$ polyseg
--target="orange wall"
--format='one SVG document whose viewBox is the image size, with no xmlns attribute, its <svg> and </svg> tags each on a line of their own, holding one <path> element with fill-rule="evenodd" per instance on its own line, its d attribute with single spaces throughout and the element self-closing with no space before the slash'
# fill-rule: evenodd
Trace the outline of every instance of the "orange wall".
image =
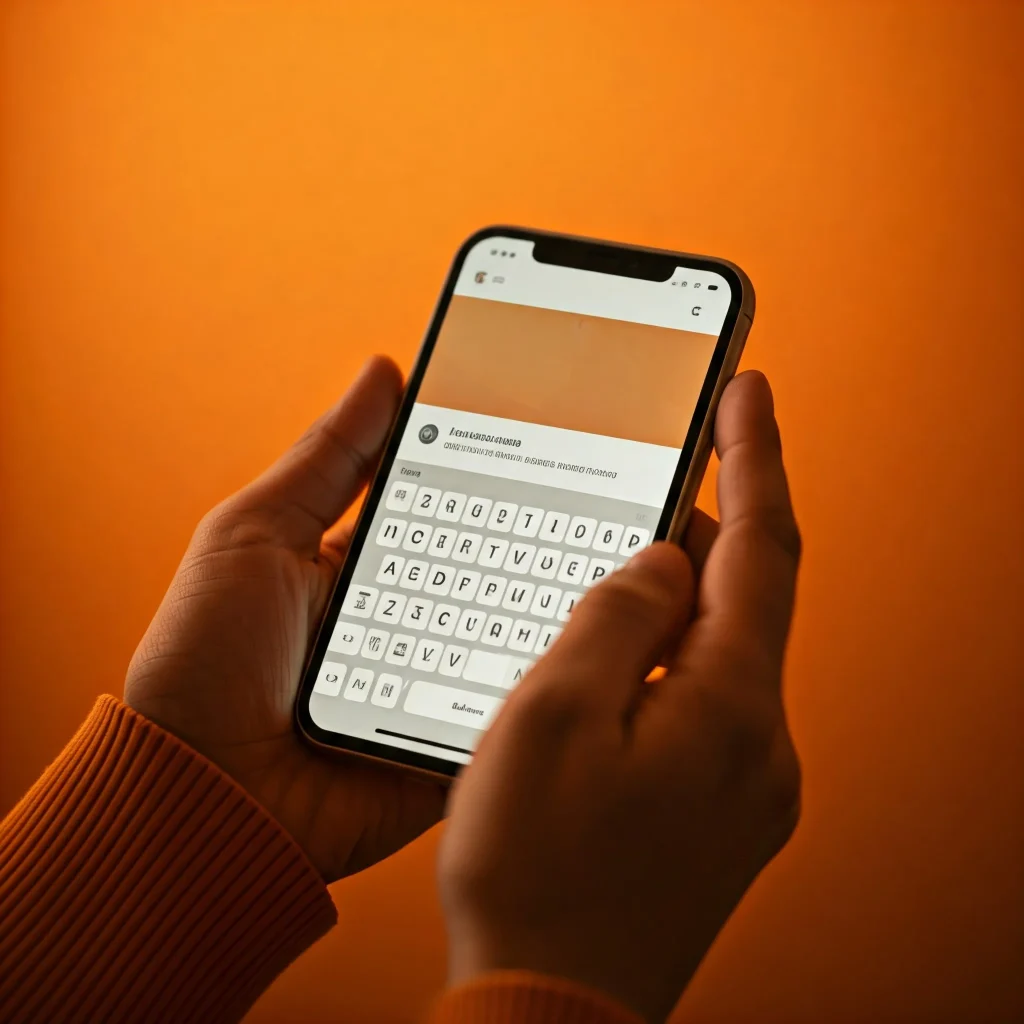
<svg viewBox="0 0 1024 1024">
<path fill-rule="evenodd" d="M 792 845 L 744 902 L 684 1000 L 683 1021 L 1010 1020 L 1024 1015 L 1018 956 L 1024 945 L 1024 832 L 1022 560 L 1022 76 L 1024 9 L 1019 3 L 615 3 L 595 1 L 436 4 L 10 1 L 3 4 L 0 94 L 0 569 L 0 803 L 7 808 L 66 739 L 99 691 L 119 692 L 123 670 L 198 515 L 272 459 L 337 394 L 367 352 L 383 348 L 409 366 L 451 252 L 471 229 L 499 220 L 723 255 L 739 261 L 757 284 L 758 315 L 745 360 L 773 379 L 807 552 L 788 674 L 788 704 L 806 772 L 806 816 Z M 444 957 L 429 838 L 388 863 L 335 887 L 343 924 L 267 992 L 252 1020 L 406 1021 L 442 983 Z"/>
</svg>

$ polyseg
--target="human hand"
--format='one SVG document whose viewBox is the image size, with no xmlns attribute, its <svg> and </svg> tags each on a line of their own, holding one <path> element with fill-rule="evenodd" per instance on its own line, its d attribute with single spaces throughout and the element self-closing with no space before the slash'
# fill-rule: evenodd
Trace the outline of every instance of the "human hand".
<svg viewBox="0 0 1024 1024">
<path fill-rule="evenodd" d="M 392 853 L 436 822 L 444 809 L 444 787 L 380 765 L 327 759 L 302 743 L 293 728 L 293 705 L 310 641 L 328 600 L 348 542 L 348 529 L 336 524 L 373 469 L 402 392 L 401 374 L 390 360 L 371 359 L 343 399 L 312 426 L 298 443 L 263 475 L 212 510 L 199 525 L 171 585 L 127 672 L 125 703 L 198 750 L 235 779 L 294 837 L 327 882 L 361 869 Z"/>
<path fill-rule="evenodd" d="M 721 528 L 708 549 L 697 587 L 692 562 L 678 547 L 659 543 L 638 555 L 583 599 L 556 644 L 513 692 L 453 792 L 438 868 L 450 942 L 450 982 L 457 983 L 494 969 L 526 969 L 574 980 L 605 991 L 653 1022 L 666 1018 L 720 929 L 758 873 L 789 839 L 799 814 L 800 770 L 786 725 L 780 693 L 782 661 L 792 612 L 800 541 L 790 503 L 770 389 L 762 375 L 747 372 L 730 383 L 721 401 L 716 427 Z M 668 666 L 663 679 L 648 685 L 643 681 L 659 662 Z M 705 548 L 711 538 L 694 536 L 694 548 Z M 707 520 L 698 520 L 693 534 L 706 533 Z"/>
</svg>

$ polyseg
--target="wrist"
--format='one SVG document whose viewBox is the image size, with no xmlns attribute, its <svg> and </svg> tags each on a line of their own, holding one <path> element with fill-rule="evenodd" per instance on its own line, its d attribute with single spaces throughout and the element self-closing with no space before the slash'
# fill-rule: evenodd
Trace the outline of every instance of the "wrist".
<svg viewBox="0 0 1024 1024">
<path fill-rule="evenodd" d="M 236 1020 L 279 971 L 334 924 L 336 916 L 329 894 L 301 850 L 245 792 L 206 759 L 114 698 L 102 697 L 79 732 L 3 824 L 6 834 L 16 838 L 0 868 L 0 891 L 38 892 L 40 899 L 21 903 L 21 951 L 29 951 L 37 976 L 60 976 L 62 984 L 40 995 L 39 1019 L 63 1019 L 69 1005 L 92 1006 L 91 1019 L 122 1017 L 129 995 L 136 1018 L 149 1019 L 167 1010 L 166 993 L 172 990 L 180 1019 Z M 6 994 L 17 996 L 17 972 L 5 972 L 0 962 L 0 1019 Z M 69 955 L 71 941 L 89 956 Z"/>
<path fill-rule="evenodd" d="M 489 971 L 461 984 L 454 984 L 445 990 L 428 1018 L 427 1024 L 447 1024 L 451 1022 L 480 1021 L 545 1020 L 599 1024 L 645 1024 L 642 1017 L 602 992 L 565 978 L 524 970 Z"/>
<path fill-rule="evenodd" d="M 450 943 L 448 983 L 453 990 L 482 985 L 495 978 L 525 976 L 547 979 L 568 989 L 590 993 L 619 1008 L 632 1021 L 659 1024 L 667 1017 L 671 1004 L 663 1010 L 656 1008 L 649 992 L 643 992 L 642 972 L 627 969 L 626 964 L 593 948 L 593 943 L 569 938 L 551 941 L 546 937 L 512 942 L 507 935 L 494 942 L 482 937 L 465 943 Z"/>
</svg>

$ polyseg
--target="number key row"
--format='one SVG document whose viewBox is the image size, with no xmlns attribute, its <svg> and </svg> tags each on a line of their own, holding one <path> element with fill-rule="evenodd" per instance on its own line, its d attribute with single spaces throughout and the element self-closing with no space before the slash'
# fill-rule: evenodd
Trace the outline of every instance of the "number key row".
<svg viewBox="0 0 1024 1024">
<path fill-rule="evenodd" d="M 647 545 L 650 537 L 650 530 L 578 516 L 479 497 L 423 486 L 419 487 L 400 480 L 393 482 L 384 505 L 388 510 L 480 528 L 499 533 L 510 533 L 522 537 L 583 548 L 593 547 L 598 551 L 631 555 Z M 397 523 L 403 520 L 387 520 Z"/>
</svg>

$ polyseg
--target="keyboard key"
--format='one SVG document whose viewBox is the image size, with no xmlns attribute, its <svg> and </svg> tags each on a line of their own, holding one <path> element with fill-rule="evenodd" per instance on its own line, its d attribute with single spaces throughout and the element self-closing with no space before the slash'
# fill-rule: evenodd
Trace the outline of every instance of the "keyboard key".
<svg viewBox="0 0 1024 1024">
<path fill-rule="evenodd" d="M 475 497 L 469 497 L 462 519 L 463 525 L 474 526 L 482 529 L 486 524 L 492 504 L 491 499 Z"/>
<path fill-rule="evenodd" d="M 395 634 L 392 638 L 385 656 L 385 661 L 391 664 L 403 666 L 408 665 L 411 658 L 416 641 L 414 637 L 407 635 Z"/>
<path fill-rule="evenodd" d="M 509 655 L 493 653 L 480 650 L 473 650 L 469 654 L 462 677 L 466 681 L 474 683 L 496 686 L 503 686 L 509 662 L 513 660 Z"/>
<path fill-rule="evenodd" d="M 483 535 L 474 533 L 464 532 L 459 535 L 451 555 L 454 560 L 469 563 L 476 561 L 483 541 Z"/>
<path fill-rule="evenodd" d="M 545 515 L 537 538 L 542 542 L 555 543 L 562 543 L 569 521 L 569 515 L 549 510 Z"/>
<path fill-rule="evenodd" d="M 420 487 L 412 506 L 412 511 L 413 515 L 424 517 L 430 517 L 434 516 L 441 494 L 440 489 L 429 487 Z"/>
<path fill-rule="evenodd" d="M 374 617 L 376 621 L 392 624 L 399 624 L 407 599 L 407 595 L 391 592 L 385 592 L 379 600 Z"/>
<path fill-rule="evenodd" d="M 503 566 L 505 571 L 522 575 L 528 572 L 536 550 L 534 545 L 519 543 L 512 543 L 510 547 Z"/>
<path fill-rule="evenodd" d="M 419 642 L 413 656 L 411 663 L 411 669 L 431 672 L 435 670 L 439 662 L 445 646 L 443 642 L 423 637 Z"/>
<path fill-rule="evenodd" d="M 467 501 L 467 495 L 449 491 L 443 494 L 436 514 L 438 519 L 453 522 L 459 522 Z"/>
<path fill-rule="evenodd" d="M 467 601 L 472 601 L 476 594 L 481 578 L 481 574 L 472 570 L 458 569 L 455 575 L 451 591 L 451 597 L 458 600 Z"/>
<path fill-rule="evenodd" d="M 485 644 L 498 647 L 504 646 L 507 641 L 513 620 L 509 617 L 493 614 L 488 617 L 481 640 Z"/>
<path fill-rule="evenodd" d="M 540 548 L 534 560 L 531 570 L 531 575 L 544 579 L 553 579 L 562 560 L 562 552 L 551 548 Z"/>
<path fill-rule="evenodd" d="M 432 534 L 433 530 L 433 526 L 413 523 L 407 533 L 402 545 L 403 549 L 411 552 L 420 553 L 424 552 Z"/>
<path fill-rule="evenodd" d="M 563 595 L 558 607 L 557 620 L 564 622 L 568 620 L 577 602 L 582 596 L 579 592 L 567 591 Z"/>
<path fill-rule="evenodd" d="M 562 632 L 562 628 L 550 624 L 546 624 L 541 627 L 535 650 L 538 655 L 544 654 Z"/>
<path fill-rule="evenodd" d="M 419 630 L 425 629 L 429 621 L 433 605 L 432 601 L 410 596 L 401 623 L 403 627 Z"/>
<path fill-rule="evenodd" d="M 597 530 L 593 545 L 595 550 L 607 553 L 616 553 L 624 529 L 623 525 L 609 522 L 601 522 Z"/>
<path fill-rule="evenodd" d="M 339 621 L 335 625 L 328 646 L 329 650 L 350 655 L 358 654 L 365 634 L 366 626 Z"/>
<path fill-rule="evenodd" d="M 454 634 L 457 638 L 473 642 L 478 639 L 483 628 L 486 617 L 486 613 L 472 608 L 468 608 L 463 610 Z"/>
<path fill-rule="evenodd" d="M 529 608 L 535 589 L 535 585 L 531 583 L 511 580 L 507 588 L 502 603 L 503 609 L 524 612 Z"/>
<path fill-rule="evenodd" d="M 543 585 L 538 587 L 530 608 L 530 614 L 541 617 L 552 618 L 556 613 L 562 593 L 561 589 Z"/>
<path fill-rule="evenodd" d="M 354 668 L 349 676 L 349 680 L 343 696 L 346 699 L 358 702 L 365 702 L 370 692 L 375 673 L 371 670 L 364 668 Z"/>
<path fill-rule="evenodd" d="M 403 568 L 406 560 L 402 556 L 392 555 L 387 555 L 383 560 L 376 577 L 376 582 L 387 585 L 397 585 L 400 579 Z"/>
<path fill-rule="evenodd" d="M 457 531 L 451 528 L 441 527 L 435 529 L 427 553 L 434 557 L 441 558 L 449 558 L 455 546 L 457 535 Z"/>
<path fill-rule="evenodd" d="M 489 538 L 483 544 L 478 561 L 479 565 L 486 568 L 501 568 L 509 545 L 509 541 Z"/>
<path fill-rule="evenodd" d="M 382 673 L 378 680 L 376 688 L 371 699 L 372 704 L 386 708 L 391 708 L 395 706 L 401 691 L 402 683 L 400 676 Z"/>
<path fill-rule="evenodd" d="M 535 537 L 539 531 L 544 512 L 538 508 L 524 506 L 519 509 L 513 528 L 513 533 L 518 536 L 529 538 Z"/>
<path fill-rule="evenodd" d="M 313 687 L 313 692 L 329 696 L 337 696 L 340 692 L 342 683 L 346 673 L 346 666 L 331 662 L 323 662 Z"/>
<path fill-rule="evenodd" d="M 503 702 L 501 698 L 487 696 L 443 685 L 416 679 L 411 685 L 403 709 L 409 713 L 479 730 L 486 729 L 501 708 Z"/>
<path fill-rule="evenodd" d="M 372 628 L 368 630 L 360 653 L 362 658 L 376 661 L 382 659 L 391 633 L 380 629 Z"/>
<path fill-rule="evenodd" d="M 397 480 L 391 486 L 385 505 L 388 510 L 405 513 L 409 511 L 417 489 L 416 485 L 407 483 L 402 480 Z"/>
<path fill-rule="evenodd" d="M 511 530 L 518 508 L 518 504 L 507 502 L 495 502 L 487 523 L 488 529 L 505 534 Z"/>
<path fill-rule="evenodd" d="M 450 644 L 445 646 L 438 668 L 439 673 L 446 676 L 458 678 L 462 675 L 469 655 L 469 650 L 465 647 Z"/>
<path fill-rule="evenodd" d="M 532 666 L 533 662 L 528 659 L 510 656 L 508 659 L 509 662 L 502 685 L 507 688 L 512 688 L 520 682 L 527 671 Z"/>
<path fill-rule="evenodd" d="M 624 532 L 623 540 L 619 549 L 619 555 L 629 556 L 634 554 L 648 545 L 650 537 L 650 531 L 646 529 L 635 527 L 627 527 Z"/>
<path fill-rule="evenodd" d="M 540 631 L 540 627 L 538 623 L 527 620 L 515 620 L 507 645 L 512 650 L 523 652 L 532 652 Z"/>
<path fill-rule="evenodd" d="M 439 604 L 436 605 L 428 625 L 429 632 L 445 636 L 451 635 L 455 628 L 459 614 L 459 609 L 453 605 Z"/>
<path fill-rule="evenodd" d="M 583 548 L 589 547 L 596 531 L 597 520 L 575 515 L 571 521 L 565 539 L 567 545 Z"/>
<path fill-rule="evenodd" d="M 397 548 L 401 542 L 408 524 L 406 520 L 393 518 L 385 518 L 382 522 L 377 535 L 376 542 L 378 546 L 393 548 Z"/>
<path fill-rule="evenodd" d="M 587 588 L 599 582 L 615 569 L 615 561 L 610 559 L 593 558 L 591 559 L 584 583 Z"/>
<path fill-rule="evenodd" d="M 483 605 L 496 607 L 500 603 L 508 582 L 507 578 L 491 575 L 485 575 L 482 580 L 477 597 L 477 602 Z"/>
<path fill-rule="evenodd" d="M 344 614 L 362 618 L 369 618 L 377 601 L 379 591 L 375 588 L 371 587 L 350 586 L 343 601 L 342 610 Z"/>
<path fill-rule="evenodd" d="M 426 561 L 409 559 L 399 583 L 402 588 L 416 591 L 421 590 L 426 579 L 429 566 Z"/>
<path fill-rule="evenodd" d="M 556 577 L 560 582 L 580 585 L 583 581 L 586 571 L 588 560 L 587 556 L 568 554 L 564 559 Z"/>
<path fill-rule="evenodd" d="M 455 572 L 453 568 L 443 565 L 434 564 L 429 570 L 423 592 L 438 596 L 446 596 L 449 592 Z"/>
</svg>

